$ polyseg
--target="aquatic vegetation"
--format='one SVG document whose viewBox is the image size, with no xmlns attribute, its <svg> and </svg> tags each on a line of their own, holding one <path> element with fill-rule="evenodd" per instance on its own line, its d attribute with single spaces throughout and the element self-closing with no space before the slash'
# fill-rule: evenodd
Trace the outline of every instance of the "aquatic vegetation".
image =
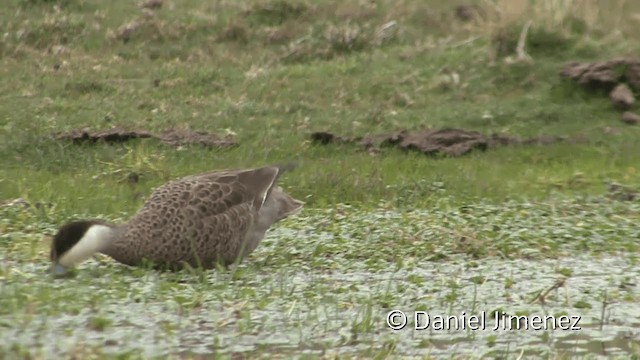
<svg viewBox="0 0 640 360">
<path fill-rule="evenodd" d="M 36 357 L 84 352 L 107 357 L 126 354 L 135 357 L 183 353 L 286 357 L 305 354 L 311 357 L 342 355 L 367 357 L 383 354 L 418 356 L 427 351 L 433 356 L 449 354 L 465 357 L 527 354 L 553 357 L 565 354 L 626 354 L 636 351 L 639 342 L 631 335 L 640 328 L 640 292 L 635 281 L 639 274 L 635 253 L 640 230 L 635 224 L 640 212 L 638 203 L 623 203 L 595 198 L 536 203 L 479 204 L 472 207 L 402 211 L 359 209 L 344 205 L 328 210 L 311 209 L 273 229 L 247 261 L 231 271 L 159 272 L 148 269 L 127 267 L 100 256 L 81 265 L 74 278 L 54 280 L 48 276 L 47 244 L 40 232 L 51 233 L 52 225 L 38 221 L 32 210 L 2 209 L 4 230 L 0 248 L 2 289 L 0 299 L 0 354 L 29 354 Z M 552 329 L 550 322 L 545 329 L 494 330 L 496 312 L 502 316 L 536 317 L 579 317 L 579 330 Z M 408 316 L 406 328 L 394 331 L 387 325 L 386 317 L 391 310 L 401 310 Z M 415 331 L 414 312 L 425 311 L 431 318 L 431 328 Z M 465 317 L 484 316 L 486 330 L 462 329 Z M 454 318 L 459 322 L 446 328 L 437 328 L 437 317 Z M 458 229 L 477 229 L 463 240 Z M 485 249 L 481 253 L 461 245 L 460 241 Z M 579 224 L 589 218 L 588 230 Z"/>
</svg>

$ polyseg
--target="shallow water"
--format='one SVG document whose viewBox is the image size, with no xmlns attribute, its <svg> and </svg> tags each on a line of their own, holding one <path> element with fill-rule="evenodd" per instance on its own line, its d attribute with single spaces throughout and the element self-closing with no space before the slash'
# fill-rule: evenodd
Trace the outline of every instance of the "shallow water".
<svg viewBox="0 0 640 360">
<path fill-rule="evenodd" d="M 552 259 L 505 260 L 495 256 L 482 259 L 450 253 L 443 260 L 427 261 L 427 254 L 410 255 L 417 244 L 386 243 L 388 235 L 400 237 L 399 229 L 407 227 L 396 219 L 407 216 L 382 211 L 372 215 L 350 214 L 348 223 L 335 214 L 327 223 L 339 222 L 339 226 L 325 228 L 321 219 L 304 218 L 298 223 L 286 223 L 270 232 L 261 247 L 244 263 L 232 271 L 162 273 L 123 266 L 101 257 L 82 264 L 74 278 L 53 280 L 44 275 L 48 267 L 45 257 L 26 262 L 22 253 L 5 246 L 0 248 L 2 271 L 0 295 L 5 310 L 0 309 L 0 355 L 49 359 L 70 356 L 130 354 L 144 357 L 184 354 L 220 354 L 270 357 L 351 355 L 368 358 L 380 353 L 400 357 L 447 356 L 477 358 L 488 356 L 510 357 L 527 356 L 552 357 L 566 355 L 602 357 L 627 356 L 640 353 L 640 268 L 631 254 L 600 256 L 584 253 Z M 559 328 L 493 330 L 495 311 L 509 315 L 567 317 L 579 317 L 579 331 Z M 449 317 L 450 322 L 484 314 L 487 320 L 486 329 L 436 328 L 438 317 Z M 408 317 L 406 328 L 392 331 L 385 319 L 391 310 L 402 310 Z M 413 311 L 429 313 L 432 326 L 422 330 L 414 330 Z M 388 257 L 384 250 L 366 253 L 369 246 L 391 246 L 390 255 L 403 251 L 403 262 Z M 543 302 L 533 300 L 563 278 L 564 285 L 546 292 Z M 363 233 L 361 228 L 393 219 Z M 518 322 L 506 322 L 515 328 Z M 559 234 L 568 231 L 558 227 Z"/>
<path fill-rule="evenodd" d="M 258 286 L 272 282 L 274 287 L 287 286 L 287 296 L 281 300 L 275 299 L 260 310 L 248 304 L 256 298 L 248 296 L 246 300 L 216 301 L 214 293 L 199 306 L 188 309 L 170 302 L 136 302 L 128 298 L 106 300 L 97 308 L 87 307 L 75 314 L 62 313 L 50 316 L 21 314 L 2 316 L 2 347 L 6 352 L 17 344 L 44 358 L 53 358 L 76 351 L 79 346 L 99 348 L 106 354 L 132 350 L 146 357 L 188 351 L 199 354 L 222 353 L 283 353 L 306 351 L 311 354 L 336 353 L 340 354 L 361 353 L 370 347 L 379 348 L 385 340 L 395 345 L 394 355 L 415 356 L 430 355 L 463 355 L 516 354 L 539 355 L 563 353 L 575 355 L 621 355 L 637 353 L 640 345 L 640 305 L 635 302 L 615 301 L 605 307 L 602 321 L 602 295 L 605 290 L 614 298 L 638 298 L 638 268 L 619 258 L 600 258 L 581 257 L 550 261 L 476 261 L 477 266 L 470 270 L 463 262 L 453 261 L 390 273 L 300 273 L 293 268 L 274 277 L 266 273 L 246 281 Z M 487 313 L 487 330 L 439 329 L 414 330 L 411 320 L 405 329 L 394 331 L 387 326 L 386 315 L 392 309 L 401 310 L 410 316 L 417 308 L 433 316 L 457 316 Z M 491 311 L 498 309 L 513 314 L 578 316 L 580 330 L 491 330 L 494 325 Z M 551 286 L 562 276 L 555 271 L 558 266 L 574 271 L 564 286 L 548 294 L 545 304 L 529 304 L 539 291 Z M 375 303 L 376 294 L 395 293 L 398 286 L 406 287 L 401 297 L 391 297 L 389 308 Z M 89 319 L 97 314 L 112 321 L 102 330 L 88 329 Z M 149 279 L 128 279 L 131 286 L 143 289 L 150 286 Z M 411 276 L 424 279 L 423 286 L 417 286 L 405 280 Z M 306 296 L 305 292 L 318 287 L 326 289 L 325 293 Z M 504 288 L 508 277 L 513 284 L 509 290 Z M 249 315 L 237 313 L 250 308 Z M 477 276 L 485 276 L 485 281 L 477 281 Z M 154 281 L 163 281 L 159 275 Z M 574 306 L 580 300 L 580 309 Z"/>
</svg>

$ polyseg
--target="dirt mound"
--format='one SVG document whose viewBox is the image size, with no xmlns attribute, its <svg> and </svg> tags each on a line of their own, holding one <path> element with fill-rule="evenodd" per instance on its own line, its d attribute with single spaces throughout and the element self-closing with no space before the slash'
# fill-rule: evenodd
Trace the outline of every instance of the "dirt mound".
<svg viewBox="0 0 640 360">
<path fill-rule="evenodd" d="M 639 198 L 640 193 L 633 188 L 616 183 L 607 183 L 607 192 L 606 196 L 611 199 L 619 201 L 634 201 Z"/>
<path fill-rule="evenodd" d="M 640 124 L 640 115 L 634 113 L 629 111 L 625 111 L 624 113 L 623 111 L 621 118 L 622 122 L 632 125 L 636 125 Z"/>
<path fill-rule="evenodd" d="M 385 134 L 370 135 L 350 138 L 336 135 L 329 132 L 315 132 L 311 134 L 311 140 L 315 143 L 326 145 L 332 143 L 350 143 L 360 145 L 370 152 L 376 153 L 382 147 L 394 146 L 404 150 L 417 151 L 429 155 L 443 154 L 449 156 L 457 157 L 465 155 L 474 150 L 484 151 L 490 148 L 501 146 L 540 144 L 545 145 L 564 140 L 563 138 L 549 136 L 523 139 L 495 134 L 487 137 L 478 132 L 452 128 L 436 129 L 426 129 L 413 132 L 406 130 Z"/>
<path fill-rule="evenodd" d="M 637 120 L 640 116 L 630 111 L 636 101 L 633 92 L 640 92 L 640 59 L 616 59 L 612 60 L 587 63 L 572 62 L 565 65 L 560 74 L 564 77 L 572 79 L 588 89 L 597 90 L 604 90 L 609 92 L 609 97 L 614 107 L 621 111 L 624 111 L 621 117 L 622 122 L 629 124 L 638 124 Z"/>
<path fill-rule="evenodd" d="M 224 148 L 236 146 L 238 142 L 226 137 L 220 137 L 214 134 L 210 134 L 206 132 L 195 132 L 188 130 L 169 129 L 156 136 L 159 139 L 164 143 L 173 146 L 181 146 L 193 144 L 197 144 L 212 148 Z"/>
<path fill-rule="evenodd" d="M 205 146 L 211 148 L 224 148 L 236 146 L 236 142 L 228 138 L 224 138 L 217 135 L 204 132 L 195 132 L 188 130 L 169 129 L 157 134 L 142 130 L 126 130 L 119 128 L 112 128 L 112 129 L 97 131 L 92 131 L 85 129 L 76 129 L 63 133 L 55 134 L 54 138 L 58 140 L 70 140 L 76 143 L 95 143 L 99 141 L 103 141 L 109 143 L 119 143 L 128 141 L 133 139 L 148 138 L 154 138 L 159 140 L 163 143 L 175 147 L 194 144 Z"/>
<path fill-rule="evenodd" d="M 614 60 L 601 61 L 590 63 L 571 62 L 565 65 L 560 74 L 565 77 L 575 80 L 580 84 L 587 87 L 597 89 L 602 89 L 610 91 L 616 86 L 621 83 L 627 83 L 630 87 L 636 91 L 640 91 L 640 59 L 612 59 Z"/>
<path fill-rule="evenodd" d="M 622 110 L 626 110 L 630 109 L 635 102 L 635 98 L 630 88 L 625 84 L 619 84 L 610 92 L 609 97 L 611 101 L 615 107 Z"/>
</svg>

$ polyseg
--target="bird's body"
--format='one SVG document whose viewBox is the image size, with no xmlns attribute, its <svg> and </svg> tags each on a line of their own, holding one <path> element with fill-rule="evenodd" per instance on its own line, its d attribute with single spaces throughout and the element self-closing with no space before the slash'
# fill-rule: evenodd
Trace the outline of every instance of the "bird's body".
<svg viewBox="0 0 640 360">
<path fill-rule="evenodd" d="M 104 253 L 119 262 L 129 265 L 139 265 L 147 260 L 160 267 L 179 268 L 187 264 L 193 267 L 211 268 L 219 264 L 227 265 L 240 260 L 256 249 L 269 227 L 278 221 L 301 210 L 303 203 L 292 198 L 274 184 L 284 169 L 275 165 L 256 169 L 215 171 L 186 177 L 168 183 L 156 189 L 138 212 L 124 225 L 118 226 L 95 220 L 82 221 L 69 223 L 62 227 L 54 238 L 51 253 L 52 260 L 64 268 L 81 262 L 96 252 Z"/>
</svg>

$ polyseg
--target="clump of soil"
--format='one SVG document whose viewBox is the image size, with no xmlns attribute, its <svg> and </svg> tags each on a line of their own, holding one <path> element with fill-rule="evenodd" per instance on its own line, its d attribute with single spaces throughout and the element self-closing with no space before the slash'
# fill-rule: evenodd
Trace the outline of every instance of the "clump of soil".
<svg viewBox="0 0 640 360">
<path fill-rule="evenodd" d="M 99 141 L 103 141 L 109 143 L 120 143 L 135 139 L 148 138 L 154 138 L 159 140 L 165 144 L 176 147 L 194 144 L 201 145 L 210 148 L 224 148 L 236 146 L 237 142 L 226 137 L 221 137 L 215 134 L 211 134 L 204 132 L 196 132 L 188 130 L 169 129 L 157 134 L 142 130 L 126 130 L 119 128 L 112 128 L 112 129 L 97 131 L 92 131 L 85 129 L 75 129 L 68 132 L 55 134 L 54 138 L 58 140 L 70 140 L 76 143 L 95 143 Z"/>
<path fill-rule="evenodd" d="M 150 9 L 157 9 L 161 8 L 163 4 L 163 0 L 146 0 L 140 3 L 140 7 Z"/>
<path fill-rule="evenodd" d="M 627 186 L 615 183 L 607 183 L 607 192 L 606 196 L 612 200 L 623 201 L 634 201 L 639 198 L 639 192 Z"/>
<path fill-rule="evenodd" d="M 460 5 L 455 8 L 455 14 L 458 19 L 464 22 L 465 22 L 469 21 L 473 19 L 474 15 L 473 9 L 470 6 L 466 5 Z"/>
<path fill-rule="evenodd" d="M 625 111 L 624 113 L 623 111 L 621 118 L 622 122 L 632 125 L 639 125 L 640 123 L 640 115 L 637 114 L 630 111 Z"/>
<path fill-rule="evenodd" d="M 196 132 L 188 130 L 168 129 L 156 136 L 161 142 L 173 146 L 181 146 L 193 144 L 202 145 L 211 148 L 225 148 L 237 146 L 237 142 L 227 137 L 223 137 L 205 132 Z"/>
<path fill-rule="evenodd" d="M 482 19 L 483 16 L 486 15 L 483 11 L 482 7 L 475 4 L 468 5 L 461 5 L 457 6 L 454 10 L 454 14 L 456 19 L 462 22 L 469 22 Z"/>
<path fill-rule="evenodd" d="M 315 143 L 326 145 L 332 143 L 350 143 L 359 145 L 371 153 L 375 153 L 382 147 L 394 146 L 404 150 L 417 151 L 429 155 L 441 154 L 456 157 L 465 155 L 474 150 L 484 151 L 490 148 L 501 146 L 540 144 L 546 145 L 564 140 L 563 138 L 549 136 L 524 139 L 495 134 L 488 137 L 478 132 L 452 128 L 443 129 L 426 129 L 413 132 L 406 130 L 384 134 L 369 135 L 358 137 L 349 137 L 339 136 L 329 132 L 315 132 L 311 134 L 311 140 Z"/>
<path fill-rule="evenodd" d="M 612 60 L 587 63 L 572 62 L 565 65 L 561 72 L 561 76 L 572 79 L 588 89 L 597 90 L 603 90 L 609 93 L 609 97 L 614 107 L 624 112 L 621 116 L 622 121 L 629 124 L 637 124 L 638 122 L 628 120 L 631 118 L 639 117 L 639 115 L 629 111 L 633 106 L 635 102 L 634 92 L 640 92 L 640 59 L 614 59 Z"/>
<path fill-rule="evenodd" d="M 610 91 L 617 85 L 621 83 L 627 83 L 630 87 L 636 91 L 640 91 L 640 59 L 612 59 L 614 60 L 601 61 L 590 63 L 586 63 L 572 62 L 565 64 L 561 72 L 561 76 L 575 80 L 580 84 L 587 87 L 592 88 L 602 89 Z"/>
<path fill-rule="evenodd" d="M 613 89 L 609 95 L 612 102 L 615 107 L 622 110 L 626 110 L 630 109 L 635 102 L 635 98 L 630 88 L 625 84 L 619 84 Z"/>
</svg>

